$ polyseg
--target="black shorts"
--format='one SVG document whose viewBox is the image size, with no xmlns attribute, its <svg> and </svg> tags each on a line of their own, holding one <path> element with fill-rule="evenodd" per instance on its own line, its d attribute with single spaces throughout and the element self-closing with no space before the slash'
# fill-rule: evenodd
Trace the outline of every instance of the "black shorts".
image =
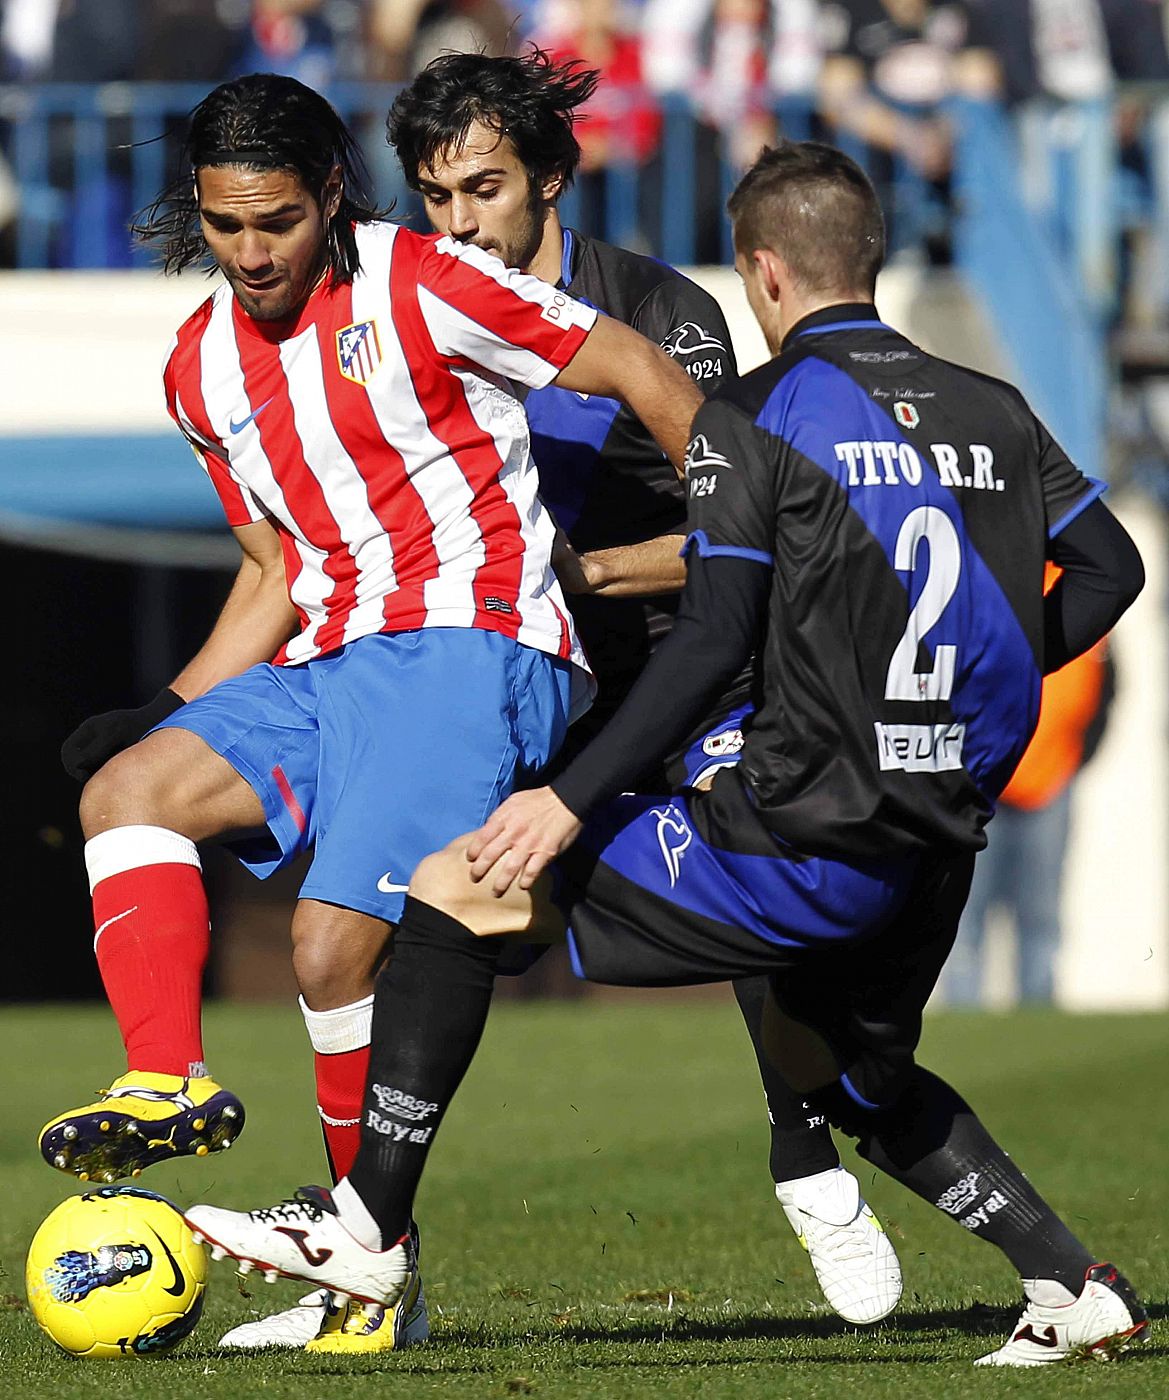
<svg viewBox="0 0 1169 1400">
<path fill-rule="evenodd" d="M 864 1104 L 885 1101 L 912 1065 L 924 1007 L 952 946 L 972 874 L 974 853 L 924 852 L 885 861 L 846 862 L 802 855 L 771 841 L 750 853 L 723 850 L 704 841 L 690 811 L 704 795 L 683 794 L 667 799 L 625 797 L 609 805 L 558 863 L 557 901 L 568 919 L 570 954 L 578 976 L 618 986 L 680 986 L 767 975 L 780 1005 L 792 1018 L 812 1026 L 830 1043 L 842 1067 L 844 1087 Z"/>
</svg>

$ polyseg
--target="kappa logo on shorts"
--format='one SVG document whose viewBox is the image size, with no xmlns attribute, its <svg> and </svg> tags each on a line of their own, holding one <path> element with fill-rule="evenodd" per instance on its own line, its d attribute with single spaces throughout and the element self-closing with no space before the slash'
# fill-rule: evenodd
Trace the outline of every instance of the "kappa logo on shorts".
<svg viewBox="0 0 1169 1400">
<path fill-rule="evenodd" d="M 693 840 L 693 833 L 680 810 L 674 803 L 667 807 L 651 809 L 651 813 L 658 821 L 657 836 L 659 847 L 669 875 L 671 889 L 675 886 L 680 875 L 681 858 Z"/>
</svg>

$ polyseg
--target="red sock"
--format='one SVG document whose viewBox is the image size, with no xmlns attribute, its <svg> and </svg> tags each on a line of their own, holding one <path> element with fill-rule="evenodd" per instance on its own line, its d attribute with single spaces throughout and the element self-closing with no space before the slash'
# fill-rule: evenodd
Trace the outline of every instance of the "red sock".
<svg viewBox="0 0 1169 1400">
<path fill-rule="evenodd" d="M 176 833 L 153 827 L 124 827 L 107 832 L 87 843 L 86 856 L 90 874 L 96 931 L 95 952 L 105 988 L 125 1045 L 129 1069 L 184 1076 L 204 1072 L 200 1022 L 202 977 L 209 950 L 208 906 L 194 845 Z"/>
<path fill-rule="evenodd" d="M 321 1120 L 329 1163 L 335 1182 L 347 1175 L 356 1156 L 360 1140 L 360 1122 L 370 1054 L 370 1030 L 373 1000 L 371 996 L 356 1003 L 324 1012 L 312 1011 L 301 998 L 300 1004 L 313 1047 L 318 1110 Z"/>
<path fill-rule="evenodd" d="M 333 1054 L 315 1053 L 314 1058 L 318 1107 L 334 1182 L 347 1175 L 357 1154 L 360 1141 L 361 1113 L 371 1049 L 367 1044 L 359 1049 Z"/>
</svg>

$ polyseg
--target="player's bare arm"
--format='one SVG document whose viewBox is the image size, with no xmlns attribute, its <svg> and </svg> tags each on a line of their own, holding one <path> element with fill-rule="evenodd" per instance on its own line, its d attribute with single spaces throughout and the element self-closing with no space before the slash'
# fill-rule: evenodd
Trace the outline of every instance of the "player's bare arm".
<svg viewBox="0 0 1169 1400">
<path fill-rule="evenodd" d="M 205 693 L 212 686 L 274 656 L 295 629 L 296 613 L 289 596 L 278 532 L 266 520 L 233 529 L 243 553 L 240 568 L 228 598 L 205 644 L 172 683 L 171 687 L 185 702 Z"/>
<path fill-rule="evenodd" d="M 566 593 L 613 597 L 645 596 L 680 591 L 685 582 L 685 567 L 681 554 L 685 535 L 670 533 L 637 543 L 577 553 L 563 532 L 559 532 L 553 554 L 553 566 Z"/>
<path fill-rule="evenodd" d="M 79 782 L 86 782 L 115 755 L 141 740 L 150 730 L 186 702 L 205 692 L 219 680 L 237 674 L 258 661 L 270 660 L 292 631 L 296 619 L 288 595 L 278 537 L 267 521 L 235 529 L 244 554 L 240 569 L 220 616 L 207 642 L 171 685 L 162 689 L 146 706 L 105 712 L 85 719 L 64 741 L 60 755 L 66 771 Z"/>
<path fill-rule="evenodd" d="M 685 452 L 694 415 L 705 399 L 691 378 L 657 345 L 611 317 L 600 317 L 568 365 L 559 374 L 554 382 L 572 391 L 614 398 L 625 404 L 650 432 L 682 476 Z"/>
</svg>

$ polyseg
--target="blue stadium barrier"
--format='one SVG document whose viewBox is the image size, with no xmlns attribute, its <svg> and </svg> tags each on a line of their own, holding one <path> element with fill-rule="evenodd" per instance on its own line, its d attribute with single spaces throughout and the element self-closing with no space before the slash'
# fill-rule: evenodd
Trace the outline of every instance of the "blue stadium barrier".
<svg viewBox="0 0 1169 1400">
<path fill-rule="evenodd" d="M 957 101 L 954 235 L 956 262 L 986 306 L 1027 394 L 1074 459 L 1102 475 L 1107 389 L 1104 327 L 1116 304 L 1116 247 L 1122 221 L 1151 220 L 1166 268 L 1169 264 L 1169 106 L 1150 121 L 1149 180 L 1140 205 L 1125 195 L 1116 169 L 1110 108 L 1105 104 L 1032 110 L 1016 125 L 994 106 Z M 125 236 L 129 212 L 146 206 L 166 181 L 171 150 L 163 138 L 208 91 L 202 84 L 0 86 L 0 127 L 23 197 L 15 249 L 20 268 L 137 266 L 149 258 Z M 217 508 L 200 474 L 192 474 L 177 437 L 122 441 L 120 451 L 103 439 L 34 442 L 0 438 L 0 509 L 25 519 L 82 520 L 116 529 L 136 518 L 144 526 L 198 531 L 218 524 Z M 702 236 L 701 198 L 725 200 L 735 174 L 721 155 L 714 171 L 698 164 L 703 134 L 685 98 L 665 99 L 656 202 L 649 198 L 654 171 L 616 165 L 603 176 L 603 237 L 644 245 L 673 264 L 692 264 Z M 381 125 L 396 88 L 355 82 L 334 87 L 327 94 L 366 143 L 373 168 L 389 178 Z M 903 245 L 946 228 L 936 193 L 909 169 L 895 165 L 892 182 L 893 223 Z M 807 100 L 777 105 L 782 130 L 798 139 L 815 134 L 815 115 Z M 79 495 L 77 461 L 91 463 L 101 490 Z M 720 256 L 731 262 L 729 228 L 719 206 L 716 213 Z M 165 461 L 167 468 L 150 479 L 151 518 L 142 518 L 144 473 Z M 568 223 L 581 215 L 580 191 L 569 191 L 563 211 Z M 870 153 L 855 143 L 853 153 L 867 165 Z"/>
<path fill-rule="evenodd" d="M 1044 181 L 1025 168 L 1020 179 L 1020 143 L 1015 129 L 1000 109 L 990 104 L 958 100 L 953 105 L 957 144 L 955 167 L 955 255 L 957 264 L 989 312 L 1017 376 L 1035 408 L 1073 459 L 1092 475 L 1106 475 L 1105 434 L 1107 403 L 1107 370 L 1103 315 L 1107 290 L 1087 278 L 1083 262 L 1097 256 L 1099 211 L 1081 211 L 1078 219 L 1068 212 L 1094 197 L 1102 205 L 1110 193 L 1089 183 L 1101 175 L 1093 161 L 1063 163 L 1060 179 Z M 1037 206 L 1025 199 L 1024 184 L 1029 175 L 1032 188 L 1046 187 L 1048 199 Z"/>
<path fill-rule="evenodd" d="M 174 142 L 168 139 L 210 88 L 202 84 L 97 84 L 0 85 L 0 142 L 11 163 L 23 199 L 16 236 L 16 265 L 21 269 L 149 266 L 150 254 L 132 245 L 125 228 L 132 215 L 147 206 L 164 185 L 171 170 Z M 662 99 L 662 143 L 654 159 L 643 166 L 617 162 L 603 176 L 603 221 L 587 230 L 614 242 L 643 248 L 679 266 L 694 263 L 699 247 L 697 210 L 700 133 L 694 111 L 686 99 L 676 94 Z M 393 182 L 383 144 L 385 114 L 398 88 L 388 84 L 353 82 L 333 85 L 325 93 L 362 141 L 371 171 L 388 185 Z M 722 261 L 734 261 L 721 210 L 738 173 L 721 155 L 706 197 L 716 199 L 719 207 L 707 213 L 720 225 Z M 775 109 L 783 130 L 799 140 L 813 134 L 814 114 L 810 99 L 798 98 L 779 101 Z M 580 189 L 568 191 L 563 207 L 567 222 L 581 222 L 583 211 Z M 401 188 L 377 190 L 384 201 Z"/>
</svg>

